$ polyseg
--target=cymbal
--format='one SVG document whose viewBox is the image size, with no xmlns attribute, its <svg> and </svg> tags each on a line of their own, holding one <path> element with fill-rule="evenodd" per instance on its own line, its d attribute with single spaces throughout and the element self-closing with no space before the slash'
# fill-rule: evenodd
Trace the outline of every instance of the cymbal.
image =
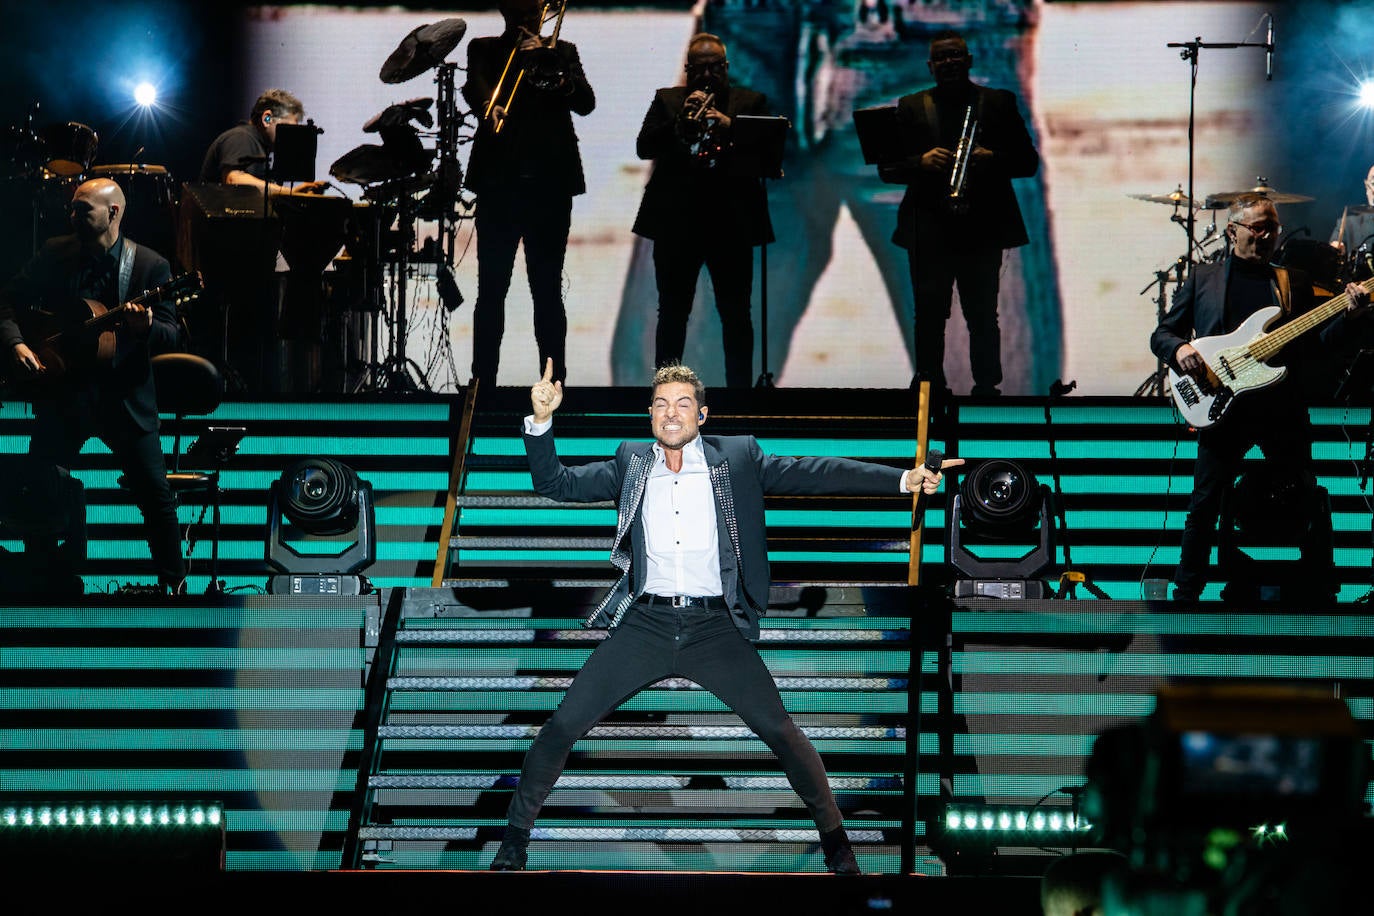
<svg viewBox="0 0 1374 916">
<path fill-rule="evenodd" d="M 385 145 L 363 144 L 344 154 L 330 166 L 330 175 L 343 182 L 364 185 L 409 177 L 428 166 L 434 152 L 420 148 L 417 140 L 415 146 L 389 144 Z"/>
<path fill-rule="evenodd" d="M 418 122 L 427 128 L 433 128 L 434 120 L 429 110 L 433 102 L 431 98 L 414 98 L 401 103 L 392 104 L 366 122 L 363 128 L 364 132 L 377 133 L 387 128 L 408 127 L 411 121 Z"/>
<path fill-rule="evenodd" d="M 1150 202 L 1180 206 L 1186 205 L 1190 199 L 1180 188 L 1167 194 L 1160 195 L 1138 194 L 1131 194 L 1126 196 L 1135 199 Z M 1192 205 L 1194 209 L 1212 209 L 1217 208 L 1212 205 L 1212 198 L 1208 198 L 1206 202 L 1199 202 L 1194 200 Z"/>
<path fill-rule="evenodd" d="M 367 184 L 404 177 L 412 173 L 380 145 L 363 144 L 344 154 L 331 165 L 329 171 L 332 176 L 341 181 L 357 184 Z"/>
<path fill-rule="evenodd" d="M 433 23 L 419 26 L 408 34 L 382 65 L 379 76 L 383 83 L 401 83 L 413 78 L 443 63 L 448 54 L 456 48 L 466 31 L 466 21 L 460 18 L 449 18 Z"/>
<path fill-rule="evenodd" d="M 1312 201 L 1314 198 L 1310 196 L 1281 192 L 1272 187 L 1268 186 L 1266 181 L 1262 179 L 1255 187 L 1235 191 L 1223 192 L 1212 195 L 1209 199 L 1219 202 L 1222 206 L 1228 206 L 1242 195 L 1251 194 L 1262 196 L 1274 203 L 1296 203 Z"/>
</svg>

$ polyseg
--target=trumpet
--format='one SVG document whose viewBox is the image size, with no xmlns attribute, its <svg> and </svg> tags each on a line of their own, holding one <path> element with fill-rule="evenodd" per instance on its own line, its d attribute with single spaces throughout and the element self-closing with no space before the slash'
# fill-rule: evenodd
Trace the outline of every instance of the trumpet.
<svg viewBox="0 0 1374 916">
<path fill-rule="evenodd" d="M 491 119 L 494 134 L 501 132 L 517 91 L 528 74 L 530 84 L 540 89 L 555 88 L 562 80 L 564 75 L 553 52 L 556 46 L 568 0 L 548 0 L 541 8 L 539 29 L 541 33 L 545 22 L 554 19 L 555 23 L 548 45 L 543 45 L 540 33 L 532 36 L 541 40 L 541 47 L 532 50 L 519 68 L 512 75 L 512 67 L 523 42 L 518 42 L 512 49 L 483 114 L 484 120 Z M 512 81 L 506 90 L 508 76 Z"/>
<path fill-rule="evenodd" d="M 948 200 L 950 207 L 957 213 L 967 212 L 968 207 L 967 192 L 969 176 L 969 168 L 972 158 L 979 123 L 974 116 L 974 109 L 971 104 L 967 109 L 949 181 Z"/>
<path fill-rule="evenodd" d="M 714 104 L 715 92 L 707 92 L 705 96 L 695 108 L 689 111 L 685 109 L 677 124 L 678 136 L 687 147 L 692 158 L 709 166 L 713 166 L 723 147 L 718 135 L 718 122 L 712 118 L 708 118 L 706 114 Z"/>
</svg>

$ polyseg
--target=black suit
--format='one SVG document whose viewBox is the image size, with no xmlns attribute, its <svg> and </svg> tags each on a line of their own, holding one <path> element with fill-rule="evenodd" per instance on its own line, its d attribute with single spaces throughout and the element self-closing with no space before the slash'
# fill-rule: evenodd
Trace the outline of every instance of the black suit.
<svg viewBox="0 0 1374 916">
<path fill-rule="evenodd" d="M 153 323 L 146 338 L 138 339 L 126 330 L 118 333 L 116 351 L 110 365 L 72 373 L 46 396 L 34 400 L 36 425 L 28 453 L 69 469 L 86 440 L 97 435 L 109 447 L 125 472 L 144 519 L 145 531 L 159 579 L 166 584 L 177 584 L 185 575 L 175 501 L 166 480 L 165 463 L 158 434 L 158 412 L 150 355 L 177 349 L 180 335 L 175 308 L 168 299 L 153 304 Z M 112 257 L 89 259 L 75 235 L 52 239 L 0 292 L 0 349 L 4 358 L 12 360 L 13 346 L 24 341 L 17 319 L 24 310 L 42 308 L 78 320 L 90 314 L 81 299 L 93 298 L 111 307 L 167 282 L 172 277 L 168 262 L 150 248 L 136 245 L 126 289 L 120 290 L 119 267 Z M 111 254 L 120 254 L 131 243 L 121 239 Z"/>
<path fill-rule="evenodd" d="M 659 302 L 655 362 L 659 366 L 681 359 L 700 269 L 705 265 L 711 277 L 722 328 L 727 385 L 746 388 L 752 384 L 753 327 L 751 317 L 754 247 L 774 240 L 761 177 L 739 174 L 732 157 L 730 130 L 717 131 L 723 152 L 705 163 L 693 156 L 676 130 L 690 91 L 686 86 L 658 89 L 645 117 L 635 145 L 640 159 L 653 159 L 653 168 L 633 228 L 634 233 L 654 241 L 655 276 Z M 738 115 L 767 115 L 767 97 L 737 85 L 717 94 L 712 106 L 733 120 Z"/>
<path fill-rule="evenodd" d="M 1196 598 L 1206 584 L 1222 496 L 1240 472 L 1244 454 L 1258 444 L 1269 464 L 1286 469 L 1294 480 L 1313 475 L 1312 434 L 1307 408 L 1296 379 L 1288 378 L 1274 387 L 1239 394 L 1218 424 L 1199 430 L 1193 490 L 1183 533 L 1180 560 L 1174 576 L 1177 597 Z M 1299 315 L 1313 308 L 1313 284 L 1303 272 L 1260 265 L 1249 267 L 1229 257 L 1223 262 L 1197 265 L 1179 290 L 1171 309 L 1153 333 L 1149 344 L 1157 357 L 1178 370 L 1175 355 L 1180 346 L 1196 338 L 1229 334 L 1258 309 L 1281 304 L 1288 295 L 1286 315 Z M 1316 334 L 1297 338 L 1278 361 L 1293 365 L 1304 358 L 1317 358 L 1350 335 L 1348 319 L 1342 315 Z"/>
<path fill-rule="evenodd" d="M 899 208 L 893 242 L 907 249 L 915 299 L 916 373 L 941 389 L 946 384 L 943 370 L 945 325 L 950 314 L 954 283 L 958 284 L 960 300 L 970 337 L 970 361 L 976 392 L 991 392 L 1002 380 L 997 302 L 1002 250 L 1027 244 L 1028 236 L 1010 179 L 1035 175 L 1040 161 L 1018 108 L 1015 95 L 1008 91 L 969 85 L 950 89 L 939 87 L 900 98 L 897 113 L 901 147 L 910 154 L 903 163 L 879 169 L 885 180 L 909 185 Z M 993 152 L 992 159 L 971 165 L 966 190 L 967 212 L 953 213 L 948 203 L 949 173 L 920 169 L 919 158 L 934 147 L 956 150 L 968 106 L 973 106 L 978 127 L 976 144 Z"/>
<path fill-rule="evenodd" d="M 723 594 L 715 607 L 664 607 L 642 593 L 647 570 L 643 498 L 657 459 L 652 442 L 621 443 L 614 459 L 572 467 L 559 462 L 552 432 L 524 437 L 534 488 L 539 494 L 562 501 L 615 500 L 619 514 L 611 561 L 625 573 L 585 622 L 588 627 L 611 627 L 613 632 L 592 654 L 528 752 L 508 817 L 512 827 L 530 830 L 575 741 L 632 695 L 667 676 L 682 676 L 702 685 L 727 704 L 773 750 L 822 833 L 839 828 L 842 819 L 818 754 L 785 711 L 773 679 L 751 643 L 759 637 L 758 619 L 767 609 L 770 582 L 764 514 L 764 494 L 852 494 L 899 495 L 903 470 L 840 458 L 794 458 L 766 455 L 752 436 L 702 437 L 701 444 L 713 494 Z"/>
<path fill-rule="evenodd" d="M 565 350 L 567 321 L 562 292 L 562 276 L 570 225 L 572 197 L 585 192 L 585 183 L 571 114 L 588 115 L 596 105 L 574 44 L 562 41 L 554 49 L 566 79 L 555 89 L 537 89 L 527 75 L 512 98 L 508 93 L 525 56 L 517 54 L 501 90 L 503 99 L 511 98 L 510 113 L 498 134 L 484 118 L 474 137 L 465 183 L 477 196 L 475 223 L 479 272 L 477 299 L 474 306 L 473 377 L 493 385 L 497 376 L 507 294 L 517 248 L 524 241 L 527 273 L 531 292 L 540 372 L 547 358 L 553 358 L 557 380 L 566 378 Z M 461 91 L 470 108 L 481 116 L 493 95 L 518 37 L 509 33 L 502 36 L 474 39 L 468 45 L 468 77 Z"/>
</svg>

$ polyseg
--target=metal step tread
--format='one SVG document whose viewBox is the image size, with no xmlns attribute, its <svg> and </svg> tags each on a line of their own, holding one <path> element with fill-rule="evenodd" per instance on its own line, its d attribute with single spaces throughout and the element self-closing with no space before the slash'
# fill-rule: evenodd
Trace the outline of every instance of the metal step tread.
<svg viewBox="0 0 1374 916">
<path fill-rule="evenodd" d="M 743 725 L 664 724 L 600 724 L 588 731 L 583 739 L 609 739 L 642 738 L 658 740 L 730 739 L 741 740 L 758 740 L 755 732 Z M 392 739 L 488 739 L 501 740 L 534 738 L 543 726 L 530 724 L 477 724 L 471 725 L 427 724 L 423 725 L 383 725 L 378 727 L 378 737 Z M 908 731 L 903 726 L 809 726 L 803 725 L 799 728 L 810 739 L 866 740 L 904 740 Z"/>
<path fill-rule="evenodd" d="M 388 691 L 506 691 L 565 690 L 572 684 L 573 676 L 501 675 L 477 676 L 401 676 L 388 678 Z M 776 676 L 773 680 L 780 691 L 841 691 L 862 692 L 906 690 L 909 682 L 905 677 L 817 676 Z M 668 678 L 650 685 L 644 690 L 681 690 L 700 691 L 705 689 L 685 678 Z"/>
<path fill-rule="evenodd" d="M 513 628 L 487 629 L 465 628 L 421 630 L 413 629 L 397 631 L 396 642 L 404 645 L 507 644 L 528 644 L 534 642 L 600 642 L 609 635 L 609 630 L 580 627 L 573 629 Z M 852 644 L 889 643 L 909 639 L 909 631 L 866 630 L 763 630 L 758 642 L 776 644 L 809 644 L 813 643 Z"/>
<path fill-rule="evenodd" d="M 531 832 L 532 841 L 606 841 L 672 843 L 733 842 L 742 843 L 794 843 L 813 844 L 818 842 L 816 828 L 785 828 L 631 827 L 536 827 Z M 477 838 L 479 827 L 439 826 L 374 825 L 361 827 L 358 832 L 359 840 L 472 840 Z M 884 831 L 851 827 L 847 825 L 846 832 L 852 844 L 878 844 L 885 842 Z"/>
<path fill-rule="evenodd" d="M 785 776 L 760 776 L 701 774 L 612 774 L 596 775 L 563 773 L 554 785 L 554 790 L 587 790 L 693 791 L 691 784 L 705 779 L 718 780 L 728 789 L 755 791 L 794 791 Z M 518 783 L 518 773 L 415 773 L 393 774 L 380 773 L 370 777 L 368 783 L 371 789 L 511 789 Z M 902 789 L 903 781 L 899 776 L 832 776 L 827 779 L 833 791 L 892 790 Z M 720 786 L 702 787 L 698 791 L 720 792 Z"/>
</svg>

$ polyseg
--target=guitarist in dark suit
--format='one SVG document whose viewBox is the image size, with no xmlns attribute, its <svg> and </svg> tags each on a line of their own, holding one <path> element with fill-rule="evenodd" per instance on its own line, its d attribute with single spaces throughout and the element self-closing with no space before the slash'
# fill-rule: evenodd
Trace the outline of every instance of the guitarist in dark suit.
<svg viewBox="0 0 1374 916">
<path fill-rule="evenodd" d="M 1278 304 L 1283 310 L 1283 321 L 1312 309 L 1314 302 L 1312 281 L 1302 272 L 1270 265 L 1281 228 L 1275 204 L 1261 195 L 1245 194 L 1231 204 L 1226 232 L 1232 250 L 1224 261 L 1197 265 L 1179 289 L 1172 307 L 1150 338 L 1153 353 L 1181 373 L 1206 372 L 1205 362 L 1189 340 L 1231 333 L 1258 310 Z M 1180 560 L 1174 575 L 1174 600 L 1195 601 L 1206 583 L 1210 555 L 1215 539 L 1222 495 L 1240 472 L 1242 458 L 1256 444 L 1272 465 L 1289 470 L 1294 479 L 1313 478 L 1312 437 L 1307 407 L 1297 385 L 1287 381 L 1238 396 L 1218 424 L 1199 430 L 1193 489 L 1183 535 Z M 1319 335 L 1297 339 L 1288 355 L 1290 364 L 1308 354 L 1320 354 L 1322 346 L 1352 338 L 1345 313 L 1321 328 Z M 1367 305 L 1370 296 L 1359 284 L 1349 284 L 1350 310 Z"/>
<path fill-rule="evenodd" d="M 624 573 L 583 623 L 610 631 L 578 673 L 559 706 L 529 748 L 508 814 L 508 825 L 491 870 L 524 870 L 533 824 L 577 740 L 627 699 L 665 677 L 682 677 L 697 683 L 731 707 L 775 754 L 818 827 L 826 868 L 837 875 L 860 873 L 819 754 L 785 711 L 775 682 L 755 648 L 771 585 L 764 520 L 765 495 L 935 493 L 942 479 L 941 472 L 920 464 L 910 470 L 834 457 L 781 457 L 765 453 L 753 436 L 705 436 L 700 432 L 708 417 L 704 386 L 691 368 L 675 363 L 656 371 L 648 413 L 655 442 L 622 442 L 612 459 L 567 465 L 560 460 L 551 426 L 564 394 L 549 362 L 542 379 L 531 388 L 532 413 L 524 420 L 524 440 L 534 488 L 541 495 L 564 502 L 615 501 L 618 518 L 610 560 Z M 942 460 L 941 469 L 964 464 L 958 458 Z"/>
<path fill-rule="evenodd" d="M 732 121 L 739 115 L 768 115 L 768 100 L 760 93 L 729 83 L 726 45 L 715 35 L 701 33 L 689 40 L 685 86 L 658 89 L 637 137 L 637 155 L 654 163 L 632 231 L 652 241 L 658 301 L 655 364 L 661 366 L 679 361 L 684 352 L 688 322 L 701 269 L 705 266 L 711 277 L 721 322 L 727 386 L 752 386 L 753 332 L 751 306 L 755 247 L 773 241 L 765 191 L 759 179 L 732 171 Z"/>
<path fill-rule="evenodd" d="M 43 363 L 38 340 L 26 340 L 23 328 L 40 309 L 75 324 L 92 316 L 88 298 L 112 308 L 171 280 L 170 266 L 162 256 L 119 233 L 126 200 L 117 182 L 96 178 L 77 187 L 69 209 L 74 234 L 51 239 L 0 292 L 0 344 L 17 379 L 38 386 L 34 401 L 35 422 L 28 455 L 68 469 L 87 440 L 96 435 L 109 447 L 127 478 L 144 519 L 145 531 L 160 584 L 170 591 L 180 590 L 185 574 L 175 500 L 166 479 L 166 469 L 158 432 L 158 415 L 150 355 L 178 348 L 179 328 L 174 306 L 164 299 L 148 309 L 130 301 L 118 326 L 112 360 L 98 365 L 93 342 L 78 338 L 78 345 L 64 354 L 65 371 L 55 380 L 58 370 Z"/>
</svg>

